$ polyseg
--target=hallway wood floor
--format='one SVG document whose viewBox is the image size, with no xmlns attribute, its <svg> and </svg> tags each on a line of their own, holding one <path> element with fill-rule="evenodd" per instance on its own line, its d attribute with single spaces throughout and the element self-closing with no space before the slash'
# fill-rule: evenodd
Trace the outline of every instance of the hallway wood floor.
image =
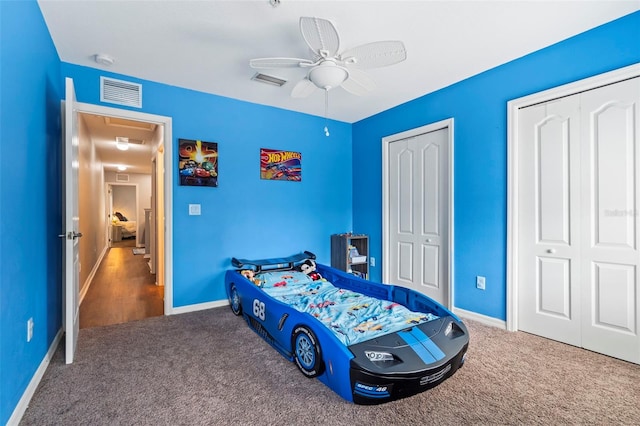
<svg viewBox="0 0 640 426">
<path fill-rule="evenodd" d="M 80 328 L 87 328 L 127 322 L 144 318 L 163 315 L 163 287 L 155 285 L 155 274 L 150 273 L 147 259 L 142 255 L 134 255 L 132 250 L 135 246 L 135 240 L 124 240 L 111 247 L 104 258 L 80 307 Z"/>
</svg>

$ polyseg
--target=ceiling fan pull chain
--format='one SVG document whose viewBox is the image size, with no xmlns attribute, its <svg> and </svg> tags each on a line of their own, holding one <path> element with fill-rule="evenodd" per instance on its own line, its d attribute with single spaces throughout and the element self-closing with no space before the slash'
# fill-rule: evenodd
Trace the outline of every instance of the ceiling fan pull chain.
<svg viewBox="0 0 640 426">
<path fill-rule="evenodd" d="M 329 90 L 327 89 L 325 89 L 325 126 L 324 128 L 325 136 L 330 136 L 329 130 L 328 127 L 328 94 Z"/>
</svg>

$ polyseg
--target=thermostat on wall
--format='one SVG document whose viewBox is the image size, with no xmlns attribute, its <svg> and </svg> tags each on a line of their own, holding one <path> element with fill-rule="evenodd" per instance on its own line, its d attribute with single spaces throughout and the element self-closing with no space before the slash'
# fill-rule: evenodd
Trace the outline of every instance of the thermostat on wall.
<svg viewBox="0 0 640 426">
<path fill-rule="evenodd" d="M 201 205 L 199 204 L 189 204 L 189 215 L 201 215 Z"/>
</svg>

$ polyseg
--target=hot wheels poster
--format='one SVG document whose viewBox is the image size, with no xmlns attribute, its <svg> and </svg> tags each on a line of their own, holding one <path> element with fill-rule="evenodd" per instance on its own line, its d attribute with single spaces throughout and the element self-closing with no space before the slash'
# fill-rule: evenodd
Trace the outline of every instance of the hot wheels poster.
<svg viewBox="0 0 640 426">
<path fill-rule="evenodd" d="M 268 149 L 262 148 L 260 151 L 260 171 L 261 179 L 274 180 L 301 181 L 301 153 L 297 152 Z"/>
<path fill-rule="evenodd" d="M 195 140 L 179 139 L 179 173 L 180 185 L 217 187 L 218 183 L 218 150 L 217 143 L 211 142 L 203 142 L 199 140 Z"/>
</svg>

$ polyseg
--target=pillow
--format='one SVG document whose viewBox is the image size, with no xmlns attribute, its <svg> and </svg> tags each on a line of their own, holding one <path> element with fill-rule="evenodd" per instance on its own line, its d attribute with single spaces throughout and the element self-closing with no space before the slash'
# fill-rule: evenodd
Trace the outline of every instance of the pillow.
<svg viewBox="0 0 640 426">
<path fill-rule="evenodd" d="M 298 271 L 287 270 L 287 271 L 264 272 L 256 275 L 256 277 L 260 279 L 263 287 L 281 287 L 293 285 L 298 285 L 308 283 L 313 281 L 309 276 L 302 272 Z"/>
<path fill-rule="evenodd" d="M 129 220 L 119 212 L 117 212 L 113 213 L 116 215 L 119 221 L 122 221 L 125 222 Z"/>
</svg>

